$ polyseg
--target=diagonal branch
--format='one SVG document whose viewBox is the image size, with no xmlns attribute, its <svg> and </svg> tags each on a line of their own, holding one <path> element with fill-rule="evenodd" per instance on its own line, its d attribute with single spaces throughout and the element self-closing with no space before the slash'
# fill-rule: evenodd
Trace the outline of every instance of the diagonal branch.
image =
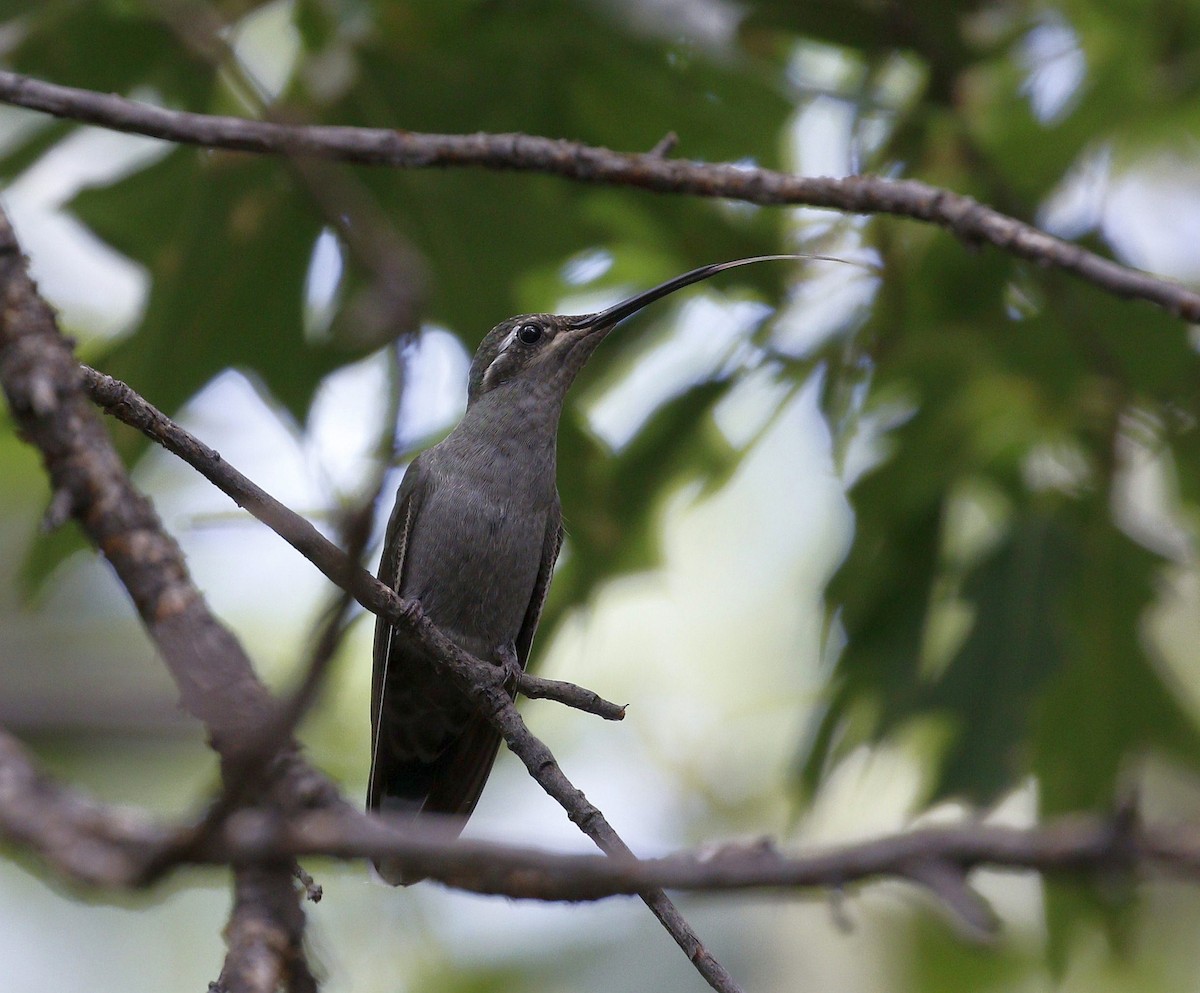
<svg viewBox="0 0 1200 993">
<path fill-rule="evenodd" d="M 0 210 L 0 379 L 13 417 L 23 436 L 40 450 L 58 508 L 67 508 L 117 573 L 177 685 L 184 708 L 203 723 L 225 769 L 252 732 L 273 714 L 273 702 L 238 640 L 212 614 L 192 582 L 177 544 L 165 531 L 148 499 L 133 487 L 94 408 L 83 395 L 81 370 L 49 307 L 36 291 L 7 216 Z M 231 992 L 269 990 L 250 981 L 270 974 L 307 975 L 301 944 L 303 917 L 296 908 L 271 931 L 259 928 L 240 962 L 227 960 Z M 275 765 L 275 800 L 297 806 L 337 800 L 333 786 L 289 748 Z M 268 898 L 272 909 L 297 903 L 289 865 L 258 867 L 249 901 Z M 241 883 L 247 872 L 238 871 L 239 906 L 245 908 Z M 269 960 L 274 969 L 261 968 Z"/>
<path fill-rule="evenodd" d="M 388 614 L 392 603 L 404 603 L 388 590 L 389 599 L 381 602 L 377 593 L 387 589 L 304 518 L 289 509 L 189 432 L 148 402 L 127 384 L 87 366 L 82 366 L 83 386 L 94 402 L 108 413 L 137 430 L 188 464 L 234 501 L 285 540 L 337 586 L 350 592 L 360 604 L 376 613 Z M 550 699 L 610 720 L 621 719 L 625 708 L 601 698 L 597 693 L 573 684 L 524 674 L 518 681 L 518 689 L 532 698 Z M 435 633 L 423 646 L 432 657 L 451 650 L 464 659 L 474 661 L 421 618 L 423 628 Z M 492 667 L 475 662 L 486 683 L 503 677 Z M 405 603 L 415 618 L 421 616 L 417 604 Z M 414 630 L 413 634 L 419 641 L 422 636 Z"/>
<path fill-rule="evenodd" d="M 0 218 L 0 285 L 5 291 L 4 323 L 0 328 L 0 373 L 14 416 L 30 440 L 42 450 L 55 491 L 67 493 L 66 500 L 127 587 L 144 621 L 181 688 L 185 706 L 204 722 L 224 759 L 274 714 L 273 704 L 236 639 L 214 619 L 188 578 L 179 549 L 162 529 L 147 499 L 132 487 L 100 423 L 78 392 L 82 374 L 45 303 L 37 296 L 7 218 Z M 403 602 L 296 515 L 240 475 L 231 495 L 238 502 L 251 500 L 268 521 L 285 522 L 293 544 L 326 574 L 373 612 L 385 614 L 463 686 L 491 705 L 490 712 L 511 747 L 574 820 L 606 852 L 628 851 L 605 820 L 564 777 L 545 747 L 530 734 L 500 684 L 503 674 L 464 654 L 424 617 L 416 604 Z M 643 897 L 704 976 L 716 989 L 738 989 L 662 892 L 658 890 Z M 286 763 L 291 796 L 335 802 L 330 786 L 295 755 Z M 207 465 L 220 465 L 220 458 L 188 436 L 192 452 Z M 142 413 L 160 429 L 169 419 L 142 401 Z M 224 977 L 261 976 L 263 971 L 228 967 Z M 299 960 L 297 935 L 290 935 L 285 948 Z M 256 894 L 262 890 L 258 870 L 246 885 Z M 239 951 L 257 960 L 270 952 L 257 948 Z M 276 870 L 270 878 L 290 885 L 290 876 Z M 137 396 L 126 388 L 125 407 Z"/>
<path fill-rule="evenodd" d="M 626 154 L 580 143 L 521 134 L 444 135 L 339 126 L 299 126 L 171 110 L 91 91 L 48 83 L 10 72 L 0 72 L 0 101 L 73 120 L 188 144 L 266 154 L 283 154 L 403 168 L 481 168 L 536 172 L 581 182 L 634 187 L 653 192 L 737 200 L 762 205 L 805 205 L 858 213 L 891 214 L 939 225 L 970 245 L 986 243 L 1038 264 L 1061 268 L 1116 295 L 1148 301 L 1190 322 L 1200 321 L 1200 292 L 1131 268 L 1053 236 L 968 197 L 913 180 L 892 180 L 875 176 L 803 177 L 771 170 L 668 159 L 656 149 L 647 154 Z"/>
<path fill-rule="evenodd" d="M 506 669 L 484 663 L 463 651 L 432 624 L 415 601 L 405 601 L 358 565 L 308 523 L 257 486 L 125 384 L 89 368 L 84 370 L 85 387 L 100 406 L 183 459 L 238 503 L 268 525 L 339 586 L 351 593 L 368 611 L 385 617 L 430 663 L 440 668 L 469 695 L 504 737 L 510 749 L 523 761 L 535 781 L 564 808 L 571 820 L 607 854 L 627 858 L 633 855 L 604 817 L 562 773 L 549 749 L 529 731 L 504 686 Z M 737 991 L 738 986 L 707 949 L 661 889 L 639 894 L 714 990 Z M 543 685 L 541 689 L 551 693 L 553 686 Z"/>
</svg>

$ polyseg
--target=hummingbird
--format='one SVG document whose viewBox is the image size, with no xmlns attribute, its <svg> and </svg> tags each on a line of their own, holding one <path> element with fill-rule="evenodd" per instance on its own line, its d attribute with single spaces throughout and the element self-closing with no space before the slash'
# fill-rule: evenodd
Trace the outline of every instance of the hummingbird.
<svg viewBox="0 0 1200 993">
<path fill-rule="evenodd" d="M 524 670 L 564 535 L 556 478 L 557 427 L 568 390 L 589 357 L 615 326 L 655 301 L 732 268 L 770 260 L 821 258 L 801 255 L 767 255 L 710 264 L 679 275 L 596 313 L 572 316 L 525 314 L 501 322 L 484 337 L 470 366 L 466 412 L 449 436 L 414 459 L 404 474 L 387 527 L 378 578 L 404 598 L 418 600 L 425 614 L 456 644 L 479 659 Z M 458 687 L 440 677 L 383 618 L 376 619 L 371 704 L 372 747 L 366 809 L 427 819 L 455 838 L 478 801 L 497 754 L 501 736 Z M 379 876 L 390 885 L 408 885 L 424 878 L 385 858 L 373 860 Z"/>
</svg>

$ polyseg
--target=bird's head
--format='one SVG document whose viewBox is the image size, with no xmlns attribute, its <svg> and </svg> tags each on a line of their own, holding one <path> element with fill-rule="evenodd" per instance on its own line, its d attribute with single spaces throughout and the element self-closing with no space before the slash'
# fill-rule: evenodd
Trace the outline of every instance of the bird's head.
<svg viewBox="0 0 1200 993">
<path fill-rule="evenodd" d="M 518 380 L 545 389 L 561 398 L 596 347 L 617 324 L 654 302 L 685 287 L 732 268 L 765 261 L 817 259 L 842 262 L 846 260 L 823 256 L 786 254 L 745 258 L 703 266 L 680 275 L 596 313 L 570 316 L 543 314 L 520 315 L 502 322 L 490 331 L 479 346 L 472 362 L 469 379 L 468 404 L 473 403 L 499 386 Z"/>
</svg>

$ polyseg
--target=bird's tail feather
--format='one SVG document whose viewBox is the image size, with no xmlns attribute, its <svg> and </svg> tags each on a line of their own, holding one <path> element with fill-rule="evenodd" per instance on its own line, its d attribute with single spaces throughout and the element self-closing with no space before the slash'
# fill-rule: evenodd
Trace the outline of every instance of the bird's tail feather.
<svg viewBox="0 0 1200 993">
<path fill-rule="evenodd" d="M 398 760 L 384 746 L 375 757 L 368 809 L 407 816 L 449 840 L 458 836 L 478 801 L 498 752 L 501 735 L 480 715 L 471 718 L 463 729 L 434 761 Z M 410 885 L 425 878 L 423 874 L 405 871 L 395 859 L 383 858 L 371 860 L 379 877 L 390 885 Z"/>
</svg>

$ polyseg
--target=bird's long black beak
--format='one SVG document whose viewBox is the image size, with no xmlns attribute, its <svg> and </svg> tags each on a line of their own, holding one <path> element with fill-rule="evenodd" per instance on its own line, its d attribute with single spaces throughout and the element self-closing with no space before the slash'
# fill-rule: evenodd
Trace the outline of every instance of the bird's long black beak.
<svg viewBox="0 0 1200 993">
<path fill-rule="evenodd" d="M 586 328 L 589 332 L 607 330 L 654 302 L 683 288 L 730 269 L 759 262 L 782 260 L 817 260 L 843 262 L 848 260 L 825 256 L 804 254 L 781 254 L 744 258 L 703 266 L 675 277 L 616 304 L 603 311 L 575 319 L 580 330 Z"/>
</svg>

